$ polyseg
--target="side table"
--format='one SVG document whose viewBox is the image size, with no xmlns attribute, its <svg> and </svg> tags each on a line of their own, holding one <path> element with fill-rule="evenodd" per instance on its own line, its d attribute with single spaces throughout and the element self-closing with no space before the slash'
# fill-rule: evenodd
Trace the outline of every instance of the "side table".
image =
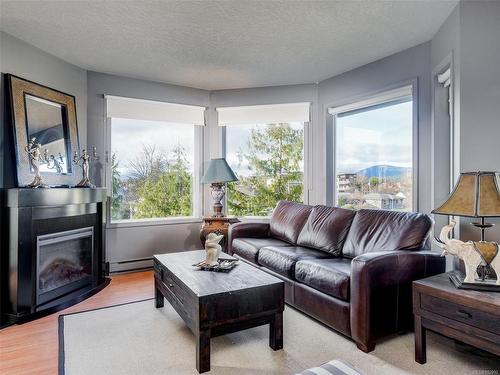
<svg viewBox="0 0 500 375">
<path fill-rule="evenodd" d="M 413 282 L 413 309 L 415 317 L 415 361 L 421 364 L 426 363 L 426 331 L 430 330 L 500 356 L 500 293 L 492 292 L 457 289 L 449 279 L 448 272 Z"/>
<path fill-rule="evenodd" d="M 227 253 L 228 237 L 228 233 L 230 225 L 241 221 L 235 217 L 215 217 L 207 216 L 203 218 L 203 223 L 200 232 L 200 239 L 203 246 L 205 245 L 205 239 L 208 234 L 214 232 L 224 235 L 223 241 L 221 239 L 220 245 L 222 246 L 222 250 Z"/>
</svg>

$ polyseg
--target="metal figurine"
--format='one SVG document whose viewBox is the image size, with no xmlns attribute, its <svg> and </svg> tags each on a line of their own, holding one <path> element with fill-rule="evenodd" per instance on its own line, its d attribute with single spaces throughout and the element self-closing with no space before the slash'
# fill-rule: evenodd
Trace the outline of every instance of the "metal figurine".
<svg viewBox="0 0 500 375">
<path fill-rule="evenodd" d="M 27 146 L 25 146 L 25 151 L 27 152 L 31 169 L 35 175 L 34 179 L 31 183 L 26 186 L 32 188 L 47 188 L 48 186 L 42 181 L 42 177 L 40 171 L 40 167 L 39 165 L 40 161 L 43 161 L 41 153 L 41 144 L 36 142 L 36 137 L 32 137 L 29 142 Z"/>
<path fill-rule="evenodd" d="M 63 169 L 62 165 L 65 163 L 62 155 L 60 152 L 57 157 L 53 154 L 49 156 L 47 151 L 49 150 L 45 149 L 43 160 L 47 163 L 47 168 L 51 169 L 55 169 L 57 173 L 61 174 L 63 173 Z"/>
<path fill-rule="evenodd" d="M 82 153 L 79 157 L 77 151 L 74 152 L 73 160 L 73 164 L 81 166 L 83 175 L 82 180 L 75 187 L 80 187 L 95 188 L 95 185 L 91 183 L 89 175 L 90 160 L 98 160 L 99 158 L 96 151 L 96 147 L 93 147 L 92 155 L 89 155 L 86 149 L 82 149 Z"/>
</svg>

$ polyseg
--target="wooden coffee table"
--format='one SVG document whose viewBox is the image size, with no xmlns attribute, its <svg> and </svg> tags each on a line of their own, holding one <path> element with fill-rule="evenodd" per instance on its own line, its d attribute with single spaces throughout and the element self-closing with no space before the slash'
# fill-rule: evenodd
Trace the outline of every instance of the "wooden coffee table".
<svg viewBox="0 0 500 375">
<path fill-rule="evenodd" d="M 269 345 L 275 351 L 283 348 L 283 339 L 284 282 L 279 279 L 242 261 L 228 273 L 201 271 L 192 266 L 205 258 L 205 251 L 201 250 L 158 255 L 154 255 L 155 291 L 156 308 L 162 307 L 166 298 L 196 336 L 196 369 L 201 373 L 210 370 L 210 338 L 270 323 L 270 332 Z M 233 258 L 225 254 L 225 258 Z"/>
</svg>

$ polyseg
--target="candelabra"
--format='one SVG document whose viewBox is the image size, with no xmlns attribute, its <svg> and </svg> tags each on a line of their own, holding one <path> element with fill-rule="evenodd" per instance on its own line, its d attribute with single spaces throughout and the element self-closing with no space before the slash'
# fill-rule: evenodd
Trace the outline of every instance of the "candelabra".
<svg viewBox="0 0 500 375">
<path fill-rule="evenodd" d="M 93 160 L 98 160 L 99 158 L 96 151 L 96 147 L 93 147 L 92 155 L 89 154 L 86 149 L 83 149 L 81 155 L 79 156 L 77 151 L 74 152 L 73 159 L 73 164 L 81 166 L 82 170 L 82 178 L 80 182 L 75 186 L 78 187 L 95 188 L 95 185 L 91 183 L 89 175 L 90 161 Z"/>
</svg>

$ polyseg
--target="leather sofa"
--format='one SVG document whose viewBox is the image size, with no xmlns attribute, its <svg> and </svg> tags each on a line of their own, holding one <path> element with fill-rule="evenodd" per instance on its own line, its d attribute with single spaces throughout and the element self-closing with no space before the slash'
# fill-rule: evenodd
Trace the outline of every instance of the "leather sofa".
<svg viewBox="0 0 500 375">
<path fill-rule="evenodd" d="M 426 249 L 433 222 L 426 214 L 364 209 L 357 211 L 325 206 L 310 206 L 291 202 L 279 201 L 268 223 L 237 223 L 230 228 L 229 253 L 285 281 L 285 302 L 353 339 L 361 351 L 368 352 L 373 350 L 378 339 L 398 332 L 411 330 L 413 324 L 412 303 L 412 281 L 445 272 L 445 260 L 437 253 Z"/>
</svg>

